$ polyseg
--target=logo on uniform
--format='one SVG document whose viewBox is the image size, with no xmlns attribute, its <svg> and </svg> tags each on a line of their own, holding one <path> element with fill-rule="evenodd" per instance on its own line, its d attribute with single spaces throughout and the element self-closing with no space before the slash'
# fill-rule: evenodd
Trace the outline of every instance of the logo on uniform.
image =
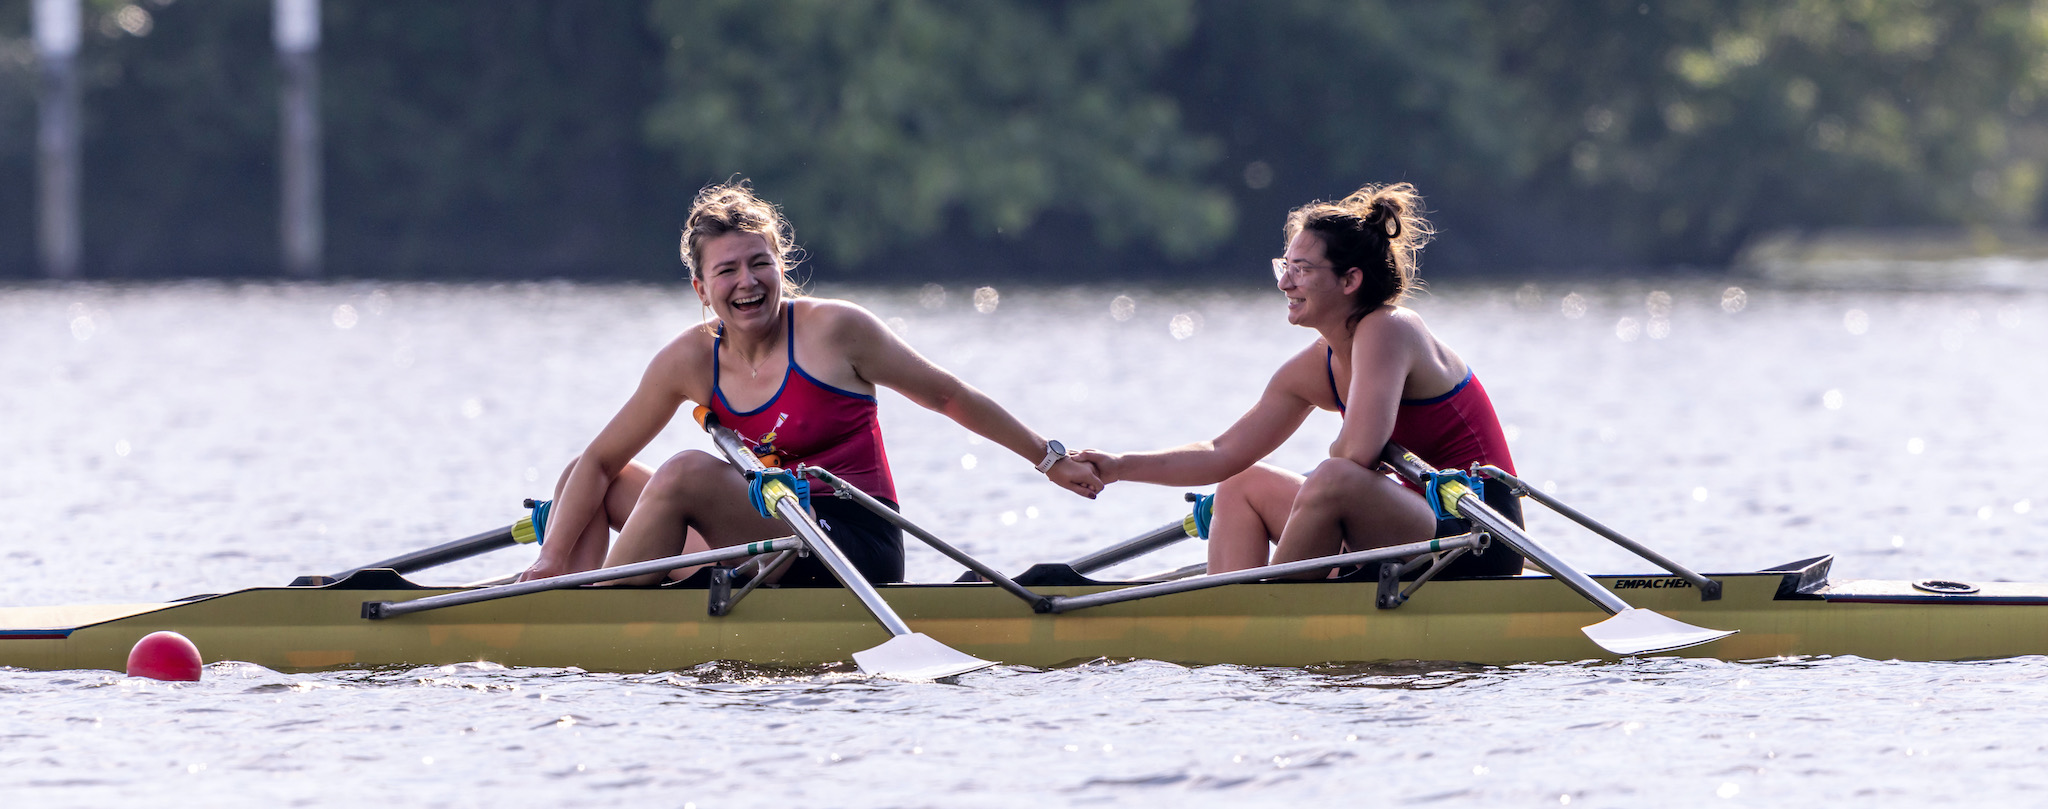
<svg viewBox="0 0 2048 809">
<path fill-rule="evenodd" d="M 758 441 L 748 441 L 753 444 L 752 450 L 757 457 L 764 458 L 779 458 L 781 454 L 780 450 L 774 446 L 779 430 L 788 418 L 788 413 L 778 413 L 774 426 Z M 779 464 L 763 462 L 773 467 Z"/>
</svg>

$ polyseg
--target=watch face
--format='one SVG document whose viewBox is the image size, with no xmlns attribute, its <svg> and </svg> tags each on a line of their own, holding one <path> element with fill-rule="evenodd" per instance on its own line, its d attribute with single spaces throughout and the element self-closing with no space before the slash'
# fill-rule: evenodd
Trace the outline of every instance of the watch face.
<svg viewBox="0 0 2048 809">
<path fill-rule="evenodd" d="M 1049 440 L 1047 444 L 1047 450 L 1049 455 L 1064 456 L 1067 452 L 1062 443 L 1056 440 Z"/>
</svg>

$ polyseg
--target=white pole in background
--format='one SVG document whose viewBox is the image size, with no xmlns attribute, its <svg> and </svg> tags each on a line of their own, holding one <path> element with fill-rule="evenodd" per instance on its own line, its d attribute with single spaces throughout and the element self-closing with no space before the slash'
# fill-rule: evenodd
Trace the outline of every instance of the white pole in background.
<svg viewBox="0 0 2048 809">
<path fill-rule="evenodd" d="M 283 76 L 280 99 L 281 243 L 285 270 L 294 277 L 309 278 L 320 276 L 324 240 L 322 201 L 321 145 L 317 59 L 320 31 L 320 0 L 273 0 L 274 39 Z"/>
<path fill-rule="evenodd" d="M 80 44 L 81 24 L 80 0 L 34 0 L 33 27 L 40 72 L 38 151 L 38 249 L 46 276 L 66 279 L 78 276 L 81 246 L 80 221 L 80 99 L 75 57 Z"/>
</svg>

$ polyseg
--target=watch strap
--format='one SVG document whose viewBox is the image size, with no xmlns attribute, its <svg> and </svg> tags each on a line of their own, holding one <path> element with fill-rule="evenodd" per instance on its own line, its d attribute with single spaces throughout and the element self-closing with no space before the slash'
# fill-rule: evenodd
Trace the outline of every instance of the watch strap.
<svg viewBox="0 0 2048 809">
<path fill-rule="evenodd" d="M 1037 471 L 1042 474 L 1046 473 L 1061 459 L 1067 456 L 1063 445 L 1056 440 L 1047 442 L 1045 456 L 1036 466 Z"/>
</svg>

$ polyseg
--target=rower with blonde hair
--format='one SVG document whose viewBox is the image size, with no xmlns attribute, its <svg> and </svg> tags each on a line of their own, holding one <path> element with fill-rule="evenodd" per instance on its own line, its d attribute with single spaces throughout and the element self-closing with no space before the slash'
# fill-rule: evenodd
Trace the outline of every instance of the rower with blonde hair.
<svg viewBox="0 0 2048 809">
<path fill-rule="evenodd" d="M 1012 451 L 1067 490 L 1092 498 L 1102 485 L 1090 467 L 1071 459 L 1063 446 L 1031 430 L 986 395 L 918 354 L 869 311 L 848 301 L 805 297 L 788 275 L 796 253 L 791 226 L 774 206 L 760 199 L 743 181 L 703 188 L 689 212 L 680 249 L 694 291 L 713 317 L 681 333 L 655 355 L 630 399 L 564 472 L 549 510 L 541 556 L 521 577 L 533 579 L 784 536 L 784 523 L 763 516 L 751 505 L 747 483 L 725 459 L 700 451 L 684 451 L 651 470 L 633 460 L 689 401 L 705 407 L 760 454 L 774 454 L 783 466 L 818 466 L 895 508 L 897 495 L 882 438 L 875 392 L 885 386 Z M 901 530 L 853 502 L 822 496 L 810 502 L 817 521 L 868 581 L 900 581 L 904 575 Z M 808 556 L 778 574 L 785 584 L 828 580 L 824 567 Z M 655 583 L 662 574 L 650 574 L 624 583 Z"/>
</svg>

